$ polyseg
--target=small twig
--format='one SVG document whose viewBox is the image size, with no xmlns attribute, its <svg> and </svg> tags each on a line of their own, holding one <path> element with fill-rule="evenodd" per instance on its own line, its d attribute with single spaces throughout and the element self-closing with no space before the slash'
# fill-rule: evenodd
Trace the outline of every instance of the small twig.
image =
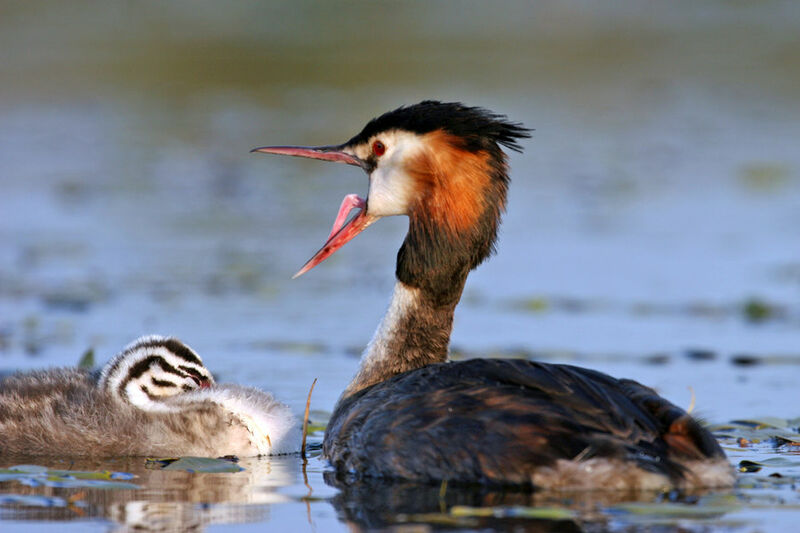
<svg viewBox="0 0 800 533">
<path fill-rule="evenodd" d="M 304 461 L 306 458 L 306 441 L 308 430 L 309 411 L 310 407 L 311 396 L 315 385 L 317 381 L 317 378 L 315 378 L 310 388 L 307 399 L 304 416 L 302 437 L 301 452 L 301 456 Z"/>
<path fill-rule="evenodd" d="M 689 407 L 688 408 L 686 413 L 691 414 L 694 409 L 695 405 L 695 393 L 692 386 L 688 386 L 691 396 Z"/>
<path fill-rule="evenodd" d="M 446 496 L 447 490 L 448 480 L 444 479 L 441 484 L 438 497 L 440 509 L 441 514 L 445 514 L 447 511 Z"/>
<path fill-rule="evenodd" d="M 86 516 L 86 511 L 79 506 L 74 505 L 80 501 L 85 500 L 86 493 L 83 490 L 72 495 L 67 498 L 67 508 L 81 518 Z"/>
<path fill-rule="evenodd" d="M 584 460 L 592 451 L 592 447 L 591 445 L 586 447 L 580 452 L 571 460 L 574 462 L 579 462 Z"/>
</svg>

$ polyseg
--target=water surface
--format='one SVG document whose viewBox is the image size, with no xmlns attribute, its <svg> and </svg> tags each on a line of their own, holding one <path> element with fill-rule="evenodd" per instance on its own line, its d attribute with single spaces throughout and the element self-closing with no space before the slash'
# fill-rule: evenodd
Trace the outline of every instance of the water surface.
<svg viewBox="0 0 800 533">
<path fill-rule="evenodd" d="M 523 154 L 513 154 L 510 200 L 496 255 L 469 278 L 452 339 L 457 356 L 511 355 L 584 365 L 647 383 L 682 407 L 692 403 L 709 424 L 766 416 L 799 417 L 796 385 L 800 372 L 800 104 L 800 17 L 792 2 L 715 2 L 656 7 L 623 2 L 590 10 L 578 3 L 507 4 L 502 10 L 476 3 L 388 3 L 272 6 L 202 2 L 117 7 L 98 2 L 6 4 L 0 22 L 0 365 L 3 371 L 75 364 L 87 347 L 95 348 L 99 364 L 142 333 L 176 334 L 197 350 L 220 379 L 271 390 L 300 414 L 312 379 L 319 378 L 312 406 L 322 413 L 330 411 L 389 300 L 395 251 L 403 239 L 405 219 L 383 220 L 302 279 L 288 279 L 322 243 L 343 194 L 367 191 L 364 175 L 351 167 L 247 154 L 251 147 L 267 144 L 325 144 L 345 141 L 376 113 L 425 98 L 463 101 L 499 111 L 536 129 Z M 138 474 L 142 490 L 85 491 L 90 510 L 6 504 L 3 527 L 90 525 L 101 530 L 124 524 L 142 502 L 165 504 L 163 514 L 213 530 L 217 524 L 333 531 L 377 503 L 325 483 L 323 461 L 312 457 L 304 478 L 298 457 L 246 462 L 246 473 L 160 476 L 134 461 L 90 466 Z M 680 518 L 686 527 L 742 530 L 797 522 L 797 491 L 790 486 L 756 486 L 714 496 L 714 516 Z M 668 518 L 616 509 L 617 501 L 583 502 L 570 510 L 601 509 L 581 526 L 646 528 Z M 731 451 L 731 461 L 793 456 L 792 448 Z M 493 505 L 484 495 L 453 495 L 445 504 Z M 45 490 L 3 483 L 2 493 L 44 495 Z M 208 483 L 232 487 L 211 494 L 201 488 Z M 545 495 L 524 505 L 552 505 Z M 476 517 L 468 517 L 459 527 L 477 527 Z M 796 467 L 785 467 L 782 474 L 796 480 Z"/>
</svg>

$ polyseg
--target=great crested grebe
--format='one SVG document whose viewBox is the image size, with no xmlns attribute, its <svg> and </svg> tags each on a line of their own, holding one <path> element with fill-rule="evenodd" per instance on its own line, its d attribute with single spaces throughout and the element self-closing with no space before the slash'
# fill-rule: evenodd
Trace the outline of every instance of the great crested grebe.
<svg viewBox="0 0 800 533">
<path fill-rule="evenodd" d="M 300 426 L 288 407 L 277 401 L 269 394 L 251 387 L 215 383 L 213 377 L 193 350 L 175 338 L 149 336 L 138 339 L 109 361 L 99 373 L 70 368 L 16 374 L 0 380 L 0 454 L 80 456 L 120 456 L 145 455 L 168 456 L 252 456 L 298 452 L 300 445 Z"/>
<path fill-rule="evenodd" d="M 269 146 L 254 151 L 340 162 L 360 167 L 370 176 L 366 200 L 350 194 L 343 202 L 327 242 L 295 276 L 312 269 L 381 216 L 408 215 L 410 228 L 397 257 L 396 284 L 389 308 L 362 357 L 358 373 L 338 400 L 324 437 L 323 453 L 343 478 L 376 477 L 432 482 L 443 481 L 557 488 L 663 489 L 669 487 L 730 486 L 734 473 L 716 439 L 692 417 L 640 383 L 573 366 L 517 360 L 477 359 L 449 363 L 447 355 L 454 313 L 468 274 L 492 253 L 509 183 L 506 156 L 500 146 L 520 152 L 519 139 L 529 137 L 529 129 L 484 109 L 456 103 L 427 101 L 390 111 L 369 122 L 360 133 L 342 145 L 317 147 Z M 360 211 L 348 222 L 344 222 L 352 208 Z"/>
</svg>

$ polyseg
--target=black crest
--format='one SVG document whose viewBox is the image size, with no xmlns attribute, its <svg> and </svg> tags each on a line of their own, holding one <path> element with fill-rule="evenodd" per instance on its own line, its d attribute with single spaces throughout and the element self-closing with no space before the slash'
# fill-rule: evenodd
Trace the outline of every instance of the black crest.
<svg viewBox="0 0 800 533">
<path fill-rule="evenodd" d="M 520 152 L 523 148 L 517 143 L 517 139 L 530 137 L 530 130 L 519 123 L 509 121 L 506 116 L 493 113 L 480 107 L 469 107 L 457 102 L 452 103 L 427 100 L 413 105 L 400 107 L 388 112 L 370 121 L 361 132 L 344 145 L 354 145 L 363 143 L 376 134 L 394 129 L 399 129 L 419 134 L 423 134 L 438 130 L 442 130 L 458 137 L 464 142 L 463 148 L 472 151 L 497 149 L 498 145 Z"/>
</svg>

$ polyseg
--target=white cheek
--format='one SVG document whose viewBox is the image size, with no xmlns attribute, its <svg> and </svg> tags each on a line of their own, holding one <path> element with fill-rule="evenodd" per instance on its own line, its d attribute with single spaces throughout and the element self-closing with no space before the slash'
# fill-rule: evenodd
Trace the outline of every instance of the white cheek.
<svg viewBox="0 0 800 533">
<path fill-rule="evenodd" d="M 420 138 L 412 133 L 393 131 L 380 136 L 385 144 L 389 147 L 384 156 L 380 158 L 377 168 L 373 171 L 370 177 L 370 187 L 368 197 L 368 213 L 377 216 L 387 216 L 407 214 L 415 192 L 415 181 L 405 170 L 406 165 L 411 164 L 425 147 Z"/>
<path fill-rule="evenodd" d="M 412 179 L 404 172 L 391 167 L 377 168 L 371 175 L 368 199 L 368 213 L 376 216 L 389 216 L 406 214 L 412 190 Z"/>
</svg>

